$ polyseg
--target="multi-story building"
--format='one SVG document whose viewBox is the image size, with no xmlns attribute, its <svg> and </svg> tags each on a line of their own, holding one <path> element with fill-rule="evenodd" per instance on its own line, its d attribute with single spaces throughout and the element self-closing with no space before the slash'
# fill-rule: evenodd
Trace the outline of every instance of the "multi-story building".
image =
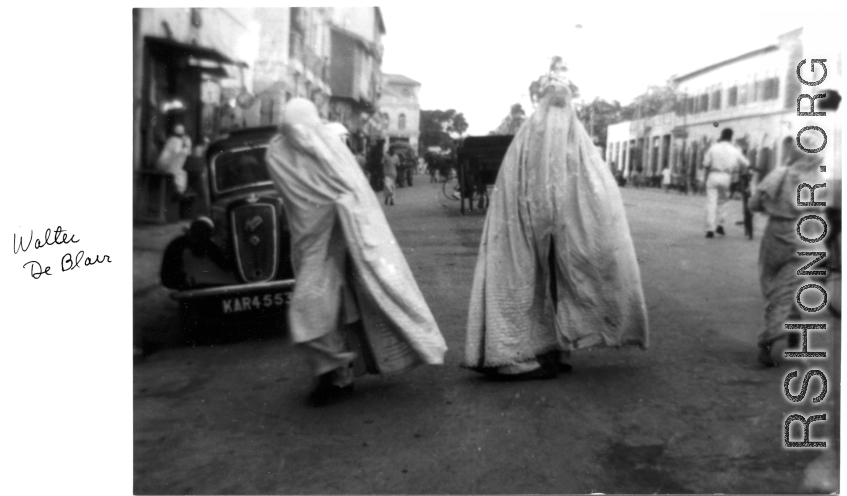
<svg viewBox="0 0 847 496">
<path fill-rule="evenodd" d="M 606 159 L 610 166 L 626 175 L 641 168 L 646 176 L 656 177 L 666 165 L 679 180 L 695 179 L 698 169 L 702 170 L 702 160 L 704 153 L 726 127 L 733 129 L 735 142 L 745 153 L 752 164 L 764 173 L 782 161 L 782 142 L 787 138 L 794 139 L 798 130 L 797 96 L 811 89 L 802 90 L 796 74 L 797 63 L 805 57 L 803 28 L 779 36 L 775 43 L 760 48 L 672 78 L 679 104 L 674 112 L 643 119 L 618 123 L 608 127 Z"/>
<path fill-rule="evenodd" d="M 309 8 L 296 7 L 292 8 L 255 8 L 255 17 L 261 27 L 259 50 L 255 73 L 255 86 L 260 108 L 259 124 L 278 124 L 282 107 L 292 97 L 307 98 L 315 103 L 322 117 L 328 118 L 331 91 L 328 83 L 330 60 L 330 27 L 332 8 Z"/>
<path fill-rule="evenodd" d="M 341 122 L 351 131 L 360 149 L 364 147 L 366 137 L 384 134 L 377 107 L 381 85 L 382 36 L 385 28 L 379 7 L 304 8 L 171 8 L 137 9 L 133 10 L 134 86 L 134 167 L 137 183 L 134 191 L 142 195 L 138 211 L 155 211 L 148 200 L 154 190 L 157 197 L 163 198 L 164 180 L 151 170 L 173 125 L 178 122 L 183 124 L 189 137 L 197 144 L 237 128 L 279 123 L 283 106 L 291 97 L 303 97 L 315 102 L 322 118 Z M 201 181 L 188 186 L 195 190 L 204 188 Z"/>
<path fill-rule="evenodd" d="M 335 7 L 332 12 L 331 37 L 331 50 L 329 76 L 331 90 L 329 120 L 340 122 L 346 126 L 354 138 L 354 145 L 359 149 L 364 147 L 364 138 L 384 135 L 384 127 L 377 112 L 381 89 L 381 67 L 383 52 L 382 37 L 386 32 L 380 8 Z"/>
<path fill-rule="evenodd" d="M 134 170 L 138 171 L 153 164 L 172 124 L 177 121 L 183 123 L 187 133 L 196 143 L 206 136 L 213 136 L 231 122 L 245 119 L 243 109 L 249 101 L 252 80 L 250 70 L 256 54 L 253 48 L 258 32 L 252 21 L 251 9 L 193 8 L 165 8 L 161 9 L 133 9 L 134 59 Z M 243 105 L 237 106 L 236 99 Z"/>
<path fill-rule="evenodd" d="M 152 165 L 170 128 L 176 120 L 184 124 L 189 135 L 196 143 L 234 128 L 278 123 L 282 107 L 291 97 L 305 97 L 315 102 L 322 117 L 342 122 L 352 131 L 378 132 L 382 129 L 376 110 L 381 88 L 380 71 L 382 56 L 381 36 L 386 32 L 380 9 L 371 7 L 307 8 L 163 8 L 134 10 L 134 85 L 135 171 Z"/>
<path fill-rule="evenodd" d="M 420 114 L 419 94 L 421 83 L 402 75 L 392 74 L 383 74 L 383 85 L 382 94 L 379 100 L 379 110 L 386 127 L 386 132 L 390 143 L 403 141 L 407 143 L 414 149 L 418 151 Z"/>
</svg>

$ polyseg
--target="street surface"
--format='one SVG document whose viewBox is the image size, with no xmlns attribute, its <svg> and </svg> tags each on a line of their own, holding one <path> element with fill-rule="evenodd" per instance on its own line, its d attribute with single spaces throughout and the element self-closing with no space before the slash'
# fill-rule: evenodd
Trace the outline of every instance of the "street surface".
<svg viewBox="0 0 847 496">
<path fill-rule="evenodd" d="M 792 363 L 771 370 L 756 363 L 755 338 L 763 323 L 757 265 L 760 236 L 765 219 L 756 217 L 756 238 L 751 242 L 742 236 L 740 201 L 732 201 L 726 238 L 704 239 L 704 197 L 628 187 L 621 189 L 641 269 L 651 328 L 651 349 L 601 349 L 577 351 L 572 356 L 573 372 L 548 381 L 495 383 L 460 367 L 470 289 L 484 214 L 477 211 L 461 217 L 458 202 L 447 200 L 426 176 L 416 176 L 415 187 L 398 189 L 396 204 L 385 212 L 449 347 L 445 366 L 425 366 L 400 375 L 360 377 L 353 399 L 323 409 L 306 406 L 305 397 L 313 386 L 304 360 L 281 336 L 191 347 L 179 345 L 177 308 L 157 282 L 161 251 L 180 226 L 135 228 L 135 330 L 144 334 L 150 355 L 134 367 L 134 490 L 135 494 L 302 493 L 740 493 L 804 492 L 804 470 L 823 450 L 782 449 L 783 421 L 796 410 L 783 395 L 783 381 L 788 370 L 806 371 Z M 810 333 L 812 347 L 835 351 L 832 333 Z M 825 429 L 813 424 L 812 437 L 834 437 L 834 418 Z M 832 405 L 839 382 L 832 376 L 825 404 Z M 810 383 L 810 397 L 821 391 L 817 378 Z"/>
</svg>

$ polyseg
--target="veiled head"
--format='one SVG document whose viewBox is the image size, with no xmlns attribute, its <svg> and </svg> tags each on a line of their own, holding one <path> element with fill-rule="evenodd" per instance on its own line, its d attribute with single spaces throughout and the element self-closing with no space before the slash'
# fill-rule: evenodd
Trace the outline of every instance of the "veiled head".
<svg viewBox="0 0 847 496">
<path fill-rule="evenodd" d="M 567 105 L 572 99 L 572 95 L 567 80 L 562 78 L 551 75 L 544 78 L 541 88 L 541 93 L 542 99 L 547 99 L 552 106 L 563 107 Z"/>
<path fill-rule="evenodd" d="M 311 101 L 303 98 L 294 98 L 287 103 L 283 108 L 281 116 L 283 126 L 291 126 L 302 125 L 311 127 L 321 124 L 320 116 L 316 107 Z"/>
</svg>

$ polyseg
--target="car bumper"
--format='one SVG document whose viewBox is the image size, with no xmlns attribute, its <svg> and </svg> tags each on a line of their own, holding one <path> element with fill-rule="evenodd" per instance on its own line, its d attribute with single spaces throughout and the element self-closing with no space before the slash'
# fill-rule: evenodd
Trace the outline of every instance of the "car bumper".
<svg viewBox="0 0 847 496">
<path fill-rule="evenodd" d="M 232 285 L 175 292 L 170 296 L 179 302 L 183 316 L 194 322 L 214 323 L 224 325 L 235 324 L 256 323 L 258 319 L 264 319 L 270 322 L 279 323 L 284 321 L 294 286 L 294 279 L 279 281 Z"/>
<path fill-rule="evenodd" d="M 295 280 L 292 279 L 278 281 L 255 283 L 231 285 L 208 288 L 172 292 L 171 297 L 176 300 L 188 300 L 221 297 L 231 297 L 239 295 L 280 291 L 290 291 L 294 288 Z"/>
</svg>

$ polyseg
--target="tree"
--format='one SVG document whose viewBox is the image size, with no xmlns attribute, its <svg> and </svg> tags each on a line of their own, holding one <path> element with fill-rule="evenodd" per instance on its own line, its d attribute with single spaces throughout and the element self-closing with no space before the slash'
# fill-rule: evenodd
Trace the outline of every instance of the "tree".
<svg viewBox="0 0 847 496">
<path fill-rule="evenodd" d="M 598 146 L 606 147 L 607 135 L 607 126 L 621 121 L 622 105 L 617 101 L 609 102 L 599 97 L 597 97 L 590 103 L 581 107 L 578 111 L 578 116 L 583 123 L 587 131 L 596 138 Z"/>
<path fill-rule="evenodd" d="M 645 92 L 635 98 L 632 103 L 625 106 L 621 109 L 621 120 L 631 120 L 650 117 L 664 113 L 670 112 L 676 109 L 678 102 L 682 100 L 680 95 L 675 90 L 670 81 L 663 85 L 650 85 Z"/>
<path fill-rule="evenodd" d="M 461 135 L 463 135 L 468 128 L 468 124 L 463 114 L 458 112 L 454 117 L 452 122 L 453 130 Z"/>
<path fill-rule="evenodd" d="M 509 115 L 506 116 L 497 129 L 491 132 L 490 134 L 506 135 L 514 135 L 526 119 L 526 114 L 520 103 L 516 103 L 511 106 Z"/>
<path fill-rule="evenodd" d="M 468 124 L 463 114 L 457 112 L 453 109 L 447 110 L 422 110 L 420 116 L 420 139 L 421 147 L 425 149 L 432 146 L 438 146 L 444 149 L 448 149 L 453 147 L 453 141 L 449 134 L 454 132 L 462 135 L 468 129 Z"/>
</svg>

